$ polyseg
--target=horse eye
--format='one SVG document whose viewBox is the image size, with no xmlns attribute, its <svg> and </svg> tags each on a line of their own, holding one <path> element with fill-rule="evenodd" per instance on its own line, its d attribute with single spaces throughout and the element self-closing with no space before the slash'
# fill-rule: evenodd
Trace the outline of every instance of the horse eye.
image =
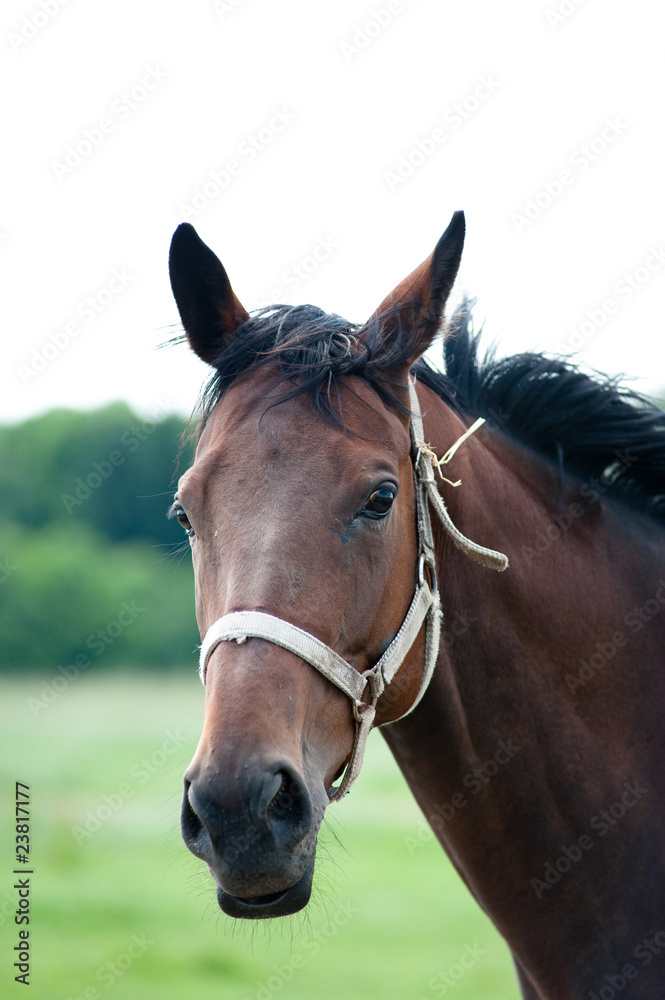
<svg viewBox="0 0 665 1000">
<path fill-rule="evenodd" d="M 384 517 L 389 513 L 396 495 L 396 491 L 393 487 L 383 486 L 373 492 L 365 503 L 362 509 L 362 514 L 375 519 Z"/>
<path fill-rule="evenodd" d="M 175 506 L 174 514 L 181 526 L 185 529 L 186 533 L 190 537 L 194 535 L 194 531 L 186 513 L 182 506 Z"/>
</svg>

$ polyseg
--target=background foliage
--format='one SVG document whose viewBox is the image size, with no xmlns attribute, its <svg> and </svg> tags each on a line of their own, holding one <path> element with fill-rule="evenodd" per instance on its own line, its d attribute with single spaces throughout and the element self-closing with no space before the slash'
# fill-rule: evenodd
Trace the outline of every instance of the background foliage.
<svg viewBox="0 0 665 1000">
<path fill-rule="evenodd" d="M 0 668 L 66 668 L 87 657 L 88 665 L 175 666 L 194 661 L 193 651 L 199 640 L 194 617 L 192 564 L 180 525 L 165 518 L 177 477 L 177 465 L 184 471 L 192 457 L 189 445 L 180 456 L 184 420 L 171 416 L 158 420 L 138 418 L 125 404 L 119 403 L 88 413 L 56 410 L 18 425 L 0 428 L 0 494 L 6 504 L 0 530 Z"/>
</svg>

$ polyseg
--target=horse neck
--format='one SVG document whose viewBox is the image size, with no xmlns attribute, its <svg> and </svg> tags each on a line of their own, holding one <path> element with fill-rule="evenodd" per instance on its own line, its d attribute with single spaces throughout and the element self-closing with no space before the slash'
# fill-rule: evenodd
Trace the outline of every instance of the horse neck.
<svg viewBox="0 0 665 1000">
<path fill-rule="evenodd" d="M 559 484 L 558 471 L 497 431 L 486 428 L 465 443 L 447 468 L 461 487 L 440 486 L 454 522 L 470 539 L 508 554 L 510 569 L 499 575 L 469 560 L 437 524 L 435 538 L 444 619 L 440 657 L 429 691 L 414 714 L 384 733 L 427 819 L 469 886 L 546 996 L 564 996 L 588 981 L 560 963 L 583 942 L 597 955 L 597 972 L 612 972 L 613 956 L 631 951 L 665 907 L 665 900 L 646 891 L 639 906 L 634 903 L 636 885 L 644 884 L 644 831 L 662 829 L 665 818 L 661 795 L 645 793 L 660 784 L 665 749 L 662 721 L 665 704 L 661 649 L 665 648 L 665 616 L 647 601 L 665 602 L 663 531 L 636 515 L 580 495 L 580 484 Z M 427 393 L 425 437 L 440 455 L 460 436 L 465 424 L 440 401 Z M 563 848 L 581 857 L 578 866 L 564 854 L 574 873 L 549 886 L 543 875 L 561 857 Z M 600 916 L 613 912 L 619 925 L 630 906 L 633 922 L 619 942 L 609 941 Z M 598 815 L 625 800 L 614 812 L 631 809 L 619 826 L 603 828 Z M 648 851 L 663 878 L 665 857 L 651 845 Z M 637 629 L 639 609 L 652 618 Z M 591 848 L 580 847 L 579 837 L 590 838 Z"/>
</svg>

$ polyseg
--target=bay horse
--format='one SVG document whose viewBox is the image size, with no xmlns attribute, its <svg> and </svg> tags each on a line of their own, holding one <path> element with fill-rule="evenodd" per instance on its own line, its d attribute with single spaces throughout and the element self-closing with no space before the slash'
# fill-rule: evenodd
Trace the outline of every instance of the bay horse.
<svg viewBox="0 0 665 1000">
<path fill-rule="evenodd" d="M 390 293 L 366 323 L 358 326 L 311 306 L 272 306 L 249 315 L 234 293 L 223 265 L 188 223 L 177 227 L 170 250 L 171 284 L 189 345 L 213 370 L 201 400 L 198 444 L 193 465 L 180 479 L 172 509 L 191 541 L 205 698 L 204 732 L 184 781 L 182 832 L 186 845 L 214 875 L 220 909 L 235 918 L 259 919 L 295 913 L 310 899 L 318 830 L 327 806 L 348 791 L 360 767 L 365 738 L 373 726 L 381 730 L 425 817 L 469 889 L 511 947 L 523 998 L 553 1000 L 663 997 L 665 979 L 665 671 L 665 415 L 615 381 L 537 354 L 480 360 L 467 306 L 452 317 L 443 340 L 445 375 L 421 359 L 438 335 L 460 261 L 465 232 L 464 213 L 457 212 L 430 256 Z"/>
</svg>

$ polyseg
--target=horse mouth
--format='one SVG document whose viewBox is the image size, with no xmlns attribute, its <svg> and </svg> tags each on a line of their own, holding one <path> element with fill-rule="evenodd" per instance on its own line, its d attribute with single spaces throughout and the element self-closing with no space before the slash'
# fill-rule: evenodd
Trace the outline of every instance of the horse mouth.
<svg viewBox="0 0 665 1000">
<path fill-rule="evenodd" d="M 219 886 L 217 888 L 217 897 L 220 908 L 227 915 L 235 918 L 255 920 L 286 916 L 297 912 L 306 906 L 310 898 L 314 865 L 312 863 L 297 883 L 282 891 L 254 897 L 241 897 L 232 895 Z"/>
</svg>

